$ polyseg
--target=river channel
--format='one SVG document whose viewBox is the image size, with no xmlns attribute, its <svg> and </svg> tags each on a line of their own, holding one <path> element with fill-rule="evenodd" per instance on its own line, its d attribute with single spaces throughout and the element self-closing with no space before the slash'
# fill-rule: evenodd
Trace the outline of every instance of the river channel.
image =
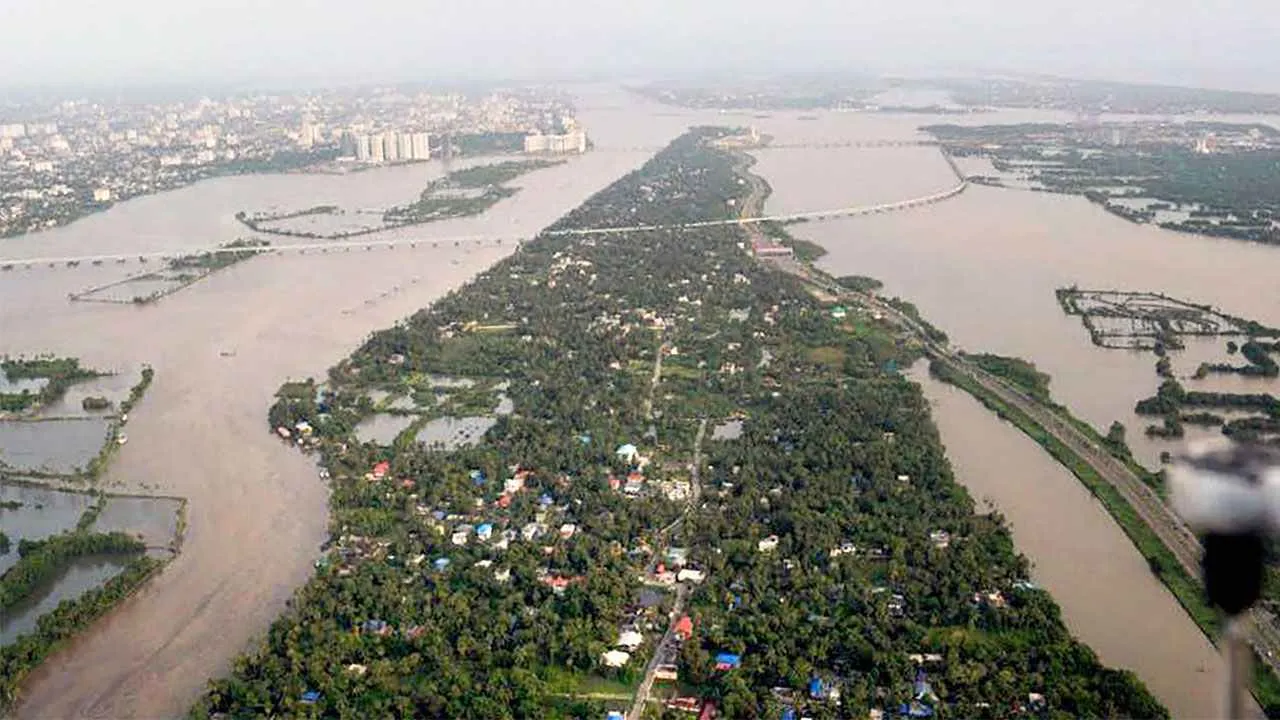
<svg viewBox="0 0 1280 720">
<path fill-rule="evenodd" d="M 182 715 L 209 677 L 226 671 L 232 658 L 262 632 L 310 570 L 325 534 L 326 490 L 308 459 L 269 436 L 264 419 L 273 394 L 284 379 L 320 375 L 372 332 L 424 306 L 512 251 L 513 244 L 440 242 L 439 246 L 266 256 L 241 263 L 147 307 L 68 302 L 67 295 L 138 271 L 137 265 L 15 270 L 0 275 L 0 353 L 50 352 L 81 357 L 89 367 L 154 366 L 157 379 L 129 421 L 129 437 L 104 480 L 112 488 L 188 497 L 188 527 L 182 554 L 135 598 L 35 674 L 19 711 L 19 717 L 145 717 Z M 1094 348 L 1078 320 L 1062 314 L 1052 290 L 1074 283 L 1087 287 L 1157 290 L 1280 326 L 1280 294 L 1273 292 L 1280 250 L 1137 227 L 1074 198 L 973 186 L 957 198 L 908 212 L 803 224 L 790 229 L 830 250 L 822 264 L 833 273 L 871 275 L 886 281 L 886 292 L 912 300 L 962 348 L 1023 356 L 1053 375 L 1054 396 L 1098 427 L 1122 418 L 1144 459 L 1152 463 L 1157 447 L 1144 445 L 1132 405 L 1157 387 L 1153 356 Z M 1018 544 L 1062 606 L 1068 626 L 1108 662 L 1133 669 L 1179 716 L 1207 716 L 1217 709 L 1191 696 L 1216 677 L 1217 667 L 1199 630 L 1140 566 L 1128 541 L 1053 461 L 963 398 L 925 384 L 961 480 L 1012 519 Z M 440 222 L 372 238 L 532 234 L 625 173 L 690 124 L 753 124 L 783 144 L 917 138 L 916 126 L 957 118 L 853 113 L 693 113 L 643 103 L 621 93 L 591 91 L 579 114 L 597 149 L 568 163 L 518 178 L 522 191 L 479 217 Z M 249 234 L 232 217 L 237 211 L 333 204 L 382 207 L 411 198 L 442 168 L 429 164 L 336 176 L 285 175 L 226 178 L 128 202 L 59 230 L 3 241 L 0 257 L 50 257 L 211 247 Z M 901 200 L 950 188 L 957 180 L 934 148 L 766 150 L 755 167 L 774 187 L 768 211 L 786 213 Z M 1043 113 L 997 113 L 961 118 L 964 123 L 1070 119 Z M 1087 551 L 1095 565 L 1080 564 L 1072 554 Z"/>
<path fill-rule="evenodd" d="M 960 348 L 1025 357 L 1051 375 L 1053 396 L 1103 432 L 1114 419 L 1124 422 L 1136 454 L 1146 465 L 1156 468 L 1160 451 L 1174 446 L 1149 440 L 1142 433 L 1149 421 L 1133 414 L 1135 400 L 1153 393 L 1158 384 L 1153 354 L 1095 348 L 1079 319 L 1063 314 L 1053 290 L 1068 287 L 1158 291 L 1280 327 L 1280 294 L 1273 291 L 1280 272 L 1280 249 L 1187 235 L 1127 223 L 1076 197 L 972 186 L 954 199 L 904 212 L 804 223 L 789 230 L 829 250 L 819 264 L 834 275 L 869 275 L 885 281 L 884 293 L 908 298 Z M 1032 442 L 963 395 L 922 378 L 958 477 L 977 497 L 985 497 L 1013 522 L 1017 547 L 1035 563 L 1037 576 L 1058 600 L 1069 628 L 1110 664 L 1134 670 L 1177 717 L 1207 717 L 1217 714 L 1220 664 L 1206 638 L 1151 573 L 1125 536 L 1075 479 Z M 776 214 L 882 203 L 935 193 L 954 185 L 956 178 L 937 150 L 923 147 L 870 149 L 837 147 L 812 150 L 762 150 L 755 168 L 773 187 L 766 213 Z M 748 121 L 783 144 L 919 137 L 913 128 L 932 122 L 958 122 L 955 118 L 824 113 L 812 121 L 781 113 Z M 1196 341 L 1174 357 L 1174 367 L 1189 388 L 1276 389 L 1274 384 L 1218 375 L 1202 382 L 1185 379 L 1202 360 L 1226 361 L 1223 342 Z M 1002 112 L 960 118 L 964 124 L 1070 119 L 1041 113 Z"/>
<path fill-rule="evenodd" d="M 103 479 L 108 488 L 189 498 L 183 552 L 139 594 L 32 675 L 18 709 L 18 717 L 170 717 L 184 714 L 210 677 L 222 674 L 279 613 L 293 590 L 309 576 L 325 535 L 327 492 L 310 460 L 270 435 L 264 418 L 275 391 L 285 379 L 320 376 L 372 332 L 414 312 L 511 252 L 515 243 L 440 245 L 256 258 L 224 270 L 149 307 L 68 302 L 67 294 L 138 272 L 137 264 L 19 269 L 0 274 L 0 355 L 45 352 L 79 357 L 91 368 L 154 366 L 156 380 L 129 419 L 129 437 Z M 236 211 L 335 203 L 347 206 L 382 205 L 412 198 L 443 170 L 433 163 L 337 176 L 287 175 L 224 178 L 132 201 L 60 229 L 3 241 L 1 257 L 44 257 L 211 247 L 250 234 L 233 219 Z M 597 142 L 615 149 L 588 154 L 515 180 L 522 190 L 478 217 L 445 221 L 377 236 L 421 238 L 534 233 L 638 165 L 652 152 L 624 149 L 666 143 L 684 127 L 673 121 L 641 125 L 637 133 L 601 131 Z M 604 119 L 624 114 L 627 108 L 608 100 L 598 113 Z"/>
</svg>

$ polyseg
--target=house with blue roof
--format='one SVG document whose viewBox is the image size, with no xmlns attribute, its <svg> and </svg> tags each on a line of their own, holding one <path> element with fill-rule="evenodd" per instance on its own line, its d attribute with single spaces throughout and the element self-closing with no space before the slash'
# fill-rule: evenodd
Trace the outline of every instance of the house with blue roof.
<svg viewBox="0 0 1280 720">
<path fill-rule="evenodd" d="M 720 653 L 715 656 L 715 670 L 726 670 L 737 669 L 741 667 L 741 655 L 730 653 Z"/>
</svg>

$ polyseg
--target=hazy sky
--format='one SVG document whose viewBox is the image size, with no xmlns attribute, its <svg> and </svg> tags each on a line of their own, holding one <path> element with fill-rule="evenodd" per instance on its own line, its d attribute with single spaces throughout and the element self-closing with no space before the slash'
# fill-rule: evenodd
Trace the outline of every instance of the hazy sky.
<svg viewBox="0 0 1280 720">
<path fill-rule="evenodd" d="M 830 68 L 893 71 L 985 68 L 1280 89 L 1280 12 L 1271 0 L 630 0 L 0 0 L 0 86 L 70 83 L 104 84 L 224 80 L 232 82 L 330 79 L 336 82 L 388 81 L 573 71 L 646 72 L 686 69 Z"/>
</svg>

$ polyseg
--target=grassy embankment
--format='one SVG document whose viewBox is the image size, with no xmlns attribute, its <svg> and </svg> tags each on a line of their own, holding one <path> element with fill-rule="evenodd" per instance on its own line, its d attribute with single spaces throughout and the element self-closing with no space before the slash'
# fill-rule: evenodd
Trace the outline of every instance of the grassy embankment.
<svg viewBox="0 0 1280 720">
<path fill-rule="evenodd" d="M 1188 574 L 1176 557 L 1119 493 L 1096 472 L 1091 465 L 1019 409 L 1012 407 L 977 383 L 940 362 L 932 361 L 930 371 L 933 376 L 965 391 L 1002 418 L 1012 423 L 1076 476 L 1102 504 L 1147 561 L 1152 571 L 1167 587 L 1193 620 L 1212 641 L 1220 634 L 1223 619 L 1208 604 L 1198 579 Z M 1033 397 L 1044 398 L 1047 405 L 1057 408 L 1048 398 L 1048 377 L 1024 361 L 1002 357 L 999 363 L 990 359 L 998 356 L 986 356 L 984 369 L 1003 367 L 1006 372 L 1003 376 L 1032 390 Z M 1254 694 L 1270 718 L 1280 716 L 1280 680 L 1260 663 L 1255 661 Z M 1089 427 L 1075 418 L 1070 419 L 1077 426 Z M 1092 437 L 1100 437 L 1090 427 Z"/>
</svg>

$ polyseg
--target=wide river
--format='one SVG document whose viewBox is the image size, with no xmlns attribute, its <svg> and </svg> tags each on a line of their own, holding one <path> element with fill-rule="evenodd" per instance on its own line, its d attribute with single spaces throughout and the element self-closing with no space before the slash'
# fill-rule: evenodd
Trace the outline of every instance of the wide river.
<svg viewBox="0 0 1280 720">
<path fill-rule="evenodd" d="M 136 597 L 35 673 L 19 710 L 20 717 L 162 717 L 183 714 L 210 676 L 226 672 L 233 657 L 258 637 L 309 573 L 325 531 L 326 492 L 308 459 L 269 436 L 264 415 L 281 381 L 321 374 L 371 332 L 419 309 L 512 251 L 513 242 L 391 248 L 270 256 L 244 262 L 146 308 L 69 302 L 66 295 L 138 271 L 138 265 L 18 270 L 0 273 L 0 352 L 72 354 L 101 369 L 153 364 L 157 379 L 129 424 L 129 438 L 105 479 L 110 485 L 189 497 L 187 537 L 180 556 Z M 1160 290 L 1280 326 L 1280 294 L 1268 291 L 1280 267 L 1280 251 L 1236 242 L 1210 240 L 1132 226 L 1075 198 L 972 187 L 959 197 L 915 211 L 797 225 L 794 232 L 827 246 L 829 271 L 877 276 L 966 348 L 1028 357 L 1052 375 L 1055 397 L 1101 428 L 1118 418 L 1142 435 L 1131 405 L 1156 387 L 1153 357 L 1093 348 L 1078 321 L 1062 316 L 1052 290 L 1070 285 Z M 960 480 L 1006 515 L 1041 581 L 1061 602 L 1068 625 L 1108 663 L 1133 669 L 1178 716 L 1213 716 L 1218 660 L 1201 634 L 1145 569 L 1130 544 L 1076 483 L 1035 446 L 963 397 L 924 381 Z M 948 118 L 846 113 L 691 113 L 645 103 L 593 87 L 580 104 L 580 117 L 596 145 L 594 152 L 517 180 L 523 191 L 481 215 L 371 237 L 529 236 L 641 162 L 691 123 L 753 124 L 785 144 L 915 138 L 917 126 Z M 441 168 L 432 164 L 337 176 L 261 176 L 221 179 L 129 202 L 61 229 L 0 242 L 0 258 L 54 257 L 210 247 L 248 234 L 232 219 L 235 211 L 328 204 L 379 208 L 412 198 Z M 950 188 L 956 179 L 933 148 L 765 150 L 755 168 L 774 186 L 769 212 L 794 212 L 901 200 Z M 962 118 L 967 123 L 1062 118 L 1021 112 Z M 1138 443 L 1143 457 L 1153 462 L 1157 447 Z"/>
<path fill-rule="evenodd" d="M 320 376 L 375 330 L 390 325 L 463 283 L 514 249 L 514 242 L 410 247 L 259 257 L 229 268 L 148 307 L 68 302 L 69 293 L 139 272 L 139 264 L 15 269 L 0 275 L 0 354 L 49 352 L 80 357 L 90 367 L 110 369 L 152 364 L 157 375 L 146 397 L 129 419 L 128 438 L 104 479 L 109 486 L 190 498 L 183 552 L 135 597 L 49 661 L 28 682 L 17 715 L 24 718 L 183 716 L 210 677 L 227 672 L 232 659 L 264 631 L 296 587 L 308 578 L 325 536 L 328 494 L 311 461 L 270 435 L 265 418 L 274 393 L 285 379 Z M 442 168 L 431 163 L 337 176 L 289 175 L 226 178 L 131 201 L 63 228 L 0 242 L 0 258 L 66 256 L 211 247 L 248 234 L 233 218 L 237 210 L 334 204 L 379 207 L 413 198 Z M 650 151 L 603 149 L 516 180 L 523 190 L 479 217 L 446 221 L 399 232 L 398 236 L 423 238 L 483 235 L 532 235 L 647 159 Z M 608 132 L 609 119 L 622 111 L 600 109 L 598 145 L 619 139 L 632 148 L 664 144 L 682 130 L 681 122 L 651 123 L 624 137 Z"/>
</svg>

